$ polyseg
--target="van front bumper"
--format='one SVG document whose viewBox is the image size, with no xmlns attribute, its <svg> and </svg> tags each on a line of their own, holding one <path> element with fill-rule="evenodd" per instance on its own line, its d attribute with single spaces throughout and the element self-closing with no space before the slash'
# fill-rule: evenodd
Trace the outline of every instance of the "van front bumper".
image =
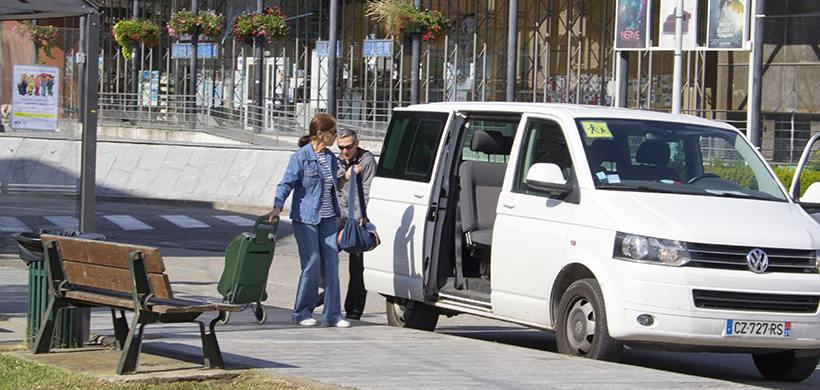
<svg viewBox="0 0 820 390">
<path fill-rule="evenodd" d="M 776 304 L 758 306 L 752 310 L 744 309 L 714 308 L 696 307 L 693 290 L 726 293 L 733 297 L 758 297 L 762 294 L 808 296 L 820 296 L 820 275 L 794 274 L 778 274 L 760 275 L 750 272 L 696 269 L 692 268 L 659 266 L 615 260 L 614 274 L 602 286 L 606 306 L 609 333 L 614 338 L 627 342 L 640 342 L 725 348 L 806 349 L 820 349 L 820 317 L 816 308 L 810 313 L 785 312 Z M 757 323 L 781 324 L 789 328 L 788 337 L 781 336 L 739 335 L 727 333 L 727 320 Z M 649 315 L 653 320 L 639 323 L 638 316 Z M 641 279 L 641 275 L 651 280 Z"/>
</svg>

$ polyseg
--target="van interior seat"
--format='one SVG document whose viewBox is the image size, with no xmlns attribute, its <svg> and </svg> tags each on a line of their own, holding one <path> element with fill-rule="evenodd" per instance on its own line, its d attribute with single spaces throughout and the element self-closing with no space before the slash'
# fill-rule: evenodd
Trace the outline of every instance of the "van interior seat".
<svg viewBox="0 0 820 390">
<path fill-rule="evenodd" d="M 497 203 L 506 169 L 507 163 L 479 161 L 463 161 L 459 169 L 461 190 L 459 196 L 461 223 L 461 230 L 466 236 L 467 244 L 471 246 L 479 245 L 484 246 L 490 246 L 492 239 L 492 228 L 495 220 Z M 491 155 L 504 155 L 509 153 L 511 142 L 499 132 L 478 130 L 474 133 L 470 148 L 474 151 L 481 152 Z"/>
<path fill-rule="evenodd" d="M 637 150 L 635 160 L 642 165 L 633 166 L 637 179 L 657 181 L 666 179 L 669 180 L 680 181 L 680 174 L 674 169 L 667 166 L 670 160 L 671 154 L 669 145 L 665 142 L 661 141 L 652 141 L 648 140 L 643 142 Z"/>
</svg>

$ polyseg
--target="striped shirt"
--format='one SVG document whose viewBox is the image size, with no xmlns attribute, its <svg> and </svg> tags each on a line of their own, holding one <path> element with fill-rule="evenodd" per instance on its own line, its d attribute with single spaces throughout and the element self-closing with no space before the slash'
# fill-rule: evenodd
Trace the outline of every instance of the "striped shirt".
<svg viewBox="0 0 820 390">
<path fill-rule="evenodd" d="M 332 218 L 336 217 L 335 209 L 334 209 L 332 196 L 336 195 L 332 191 L 334 181 L 334 177 L 331 173 L 330 165 L 324 152 L 319 152 L 317 155 L 317 159 L 322 169 L 321 170 L 324 180 L 324 185 L 322 199 L 321 218 Z"/>
</svg>

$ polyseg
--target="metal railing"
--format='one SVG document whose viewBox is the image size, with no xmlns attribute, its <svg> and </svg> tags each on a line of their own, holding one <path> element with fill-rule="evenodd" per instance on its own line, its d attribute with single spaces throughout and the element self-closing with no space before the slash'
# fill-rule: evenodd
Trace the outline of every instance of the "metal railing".
<svg viewBox="0 0 820 390">
<path fill-rule="evenodd" d="M 157 95 L 101 93 L 99 101 L 99 119 L 101 125 L 184 131 L 198 131 L 253 144 L 277 144 L 279 135 L 295 137 L 307 134 L 310 120 L 315 115 L 326 111 L 326 101 L 316 101 L 306 100 L 284 103 L 280 100 L 268 100 L 263 107 L 210 97 L 196 96 L 196 105 L 192 96 L 184 95 Z M 798 160 L 803 148 L 810 137 L 820 129 L 820 114 L 788 112 L 763 112 L 761 116 L 762 126 L 762 137 L 759 147 L 764 156 L 773 164 L 793 164 Z M 377 102 L 341 98 L 337 103 L 337 120 L 339 126 L 356 130 L 361 139 L 379 141 L 383 139 L 391 116 L 396 107 L 406 106 L 408 102 L 394 101 Z M 684 113 L 731 124 L 742 131 L 746 130 L 746 110 L 689 110 Z"/>
<path fill-rule="evenodd" d="M 202 132 L 254 144 L 270 144 L 269 137 L 286 136 L 299 136 L 307 134 L 310 120 L 318 113 L 326 112 L 325 108 L 316 102 L 307 101 L 282 105 L 281 101 L 268 101 L 263 108 L 250 104 L 242 104 L 213 97 L 182 95 L 152 95 L 113 93 L 101 93 L 99 101 L 99 124 L 104 126 L 135 127 L 153 129 Z M 340 101 L 337 110 L 338 125 L 355 130 L 362 139 L 379 140 L 383 139 L 392 110 L 400 104 L 366 104 L 361 101 Z"/>
</svg>

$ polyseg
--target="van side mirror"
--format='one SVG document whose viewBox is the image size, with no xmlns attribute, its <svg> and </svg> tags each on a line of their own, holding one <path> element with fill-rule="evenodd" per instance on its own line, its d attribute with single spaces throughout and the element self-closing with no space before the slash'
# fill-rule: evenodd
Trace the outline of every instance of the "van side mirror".
<svg viewBox="0 0 820 390">
<path fill-rule="evenodd" d="M 527 186 L 533 189 L 542 191 L 557 192 L 564 194 L 572 190 L 574 186 L 574 181 L 566 181 L 561 169 L 557 164 L 547 163 L 536 163 L 529 168 L 526 178 L 526 182 Z"/>
<path fill-rule="evenodd" d="M 803 204 L 807 204 L 820 205 L 820 182 L 813 182 L 808 188 L 805 192 L 799 199 L 799 203 Z"/>
</svg>

